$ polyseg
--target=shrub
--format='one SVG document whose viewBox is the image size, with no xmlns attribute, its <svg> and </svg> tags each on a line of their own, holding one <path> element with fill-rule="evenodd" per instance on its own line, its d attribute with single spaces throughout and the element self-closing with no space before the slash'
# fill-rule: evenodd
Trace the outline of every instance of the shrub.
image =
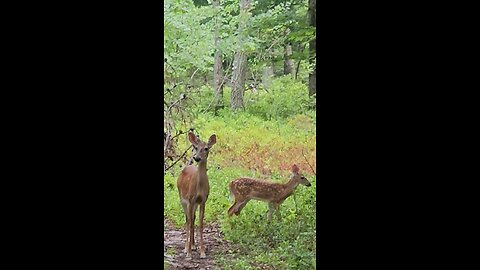
<svg viewBox="0 0 480 270">
<path fill-rule="evenodd" d="M 308 95 L 308 89 L 306 85 L 298 81 L 293 80 L 290 76 L 285 76 L 274 79 L 270 88 L 268 91 L 259 91 L 258 94 L 250 96 L 251 101 L 246 108 L 246 111 L 254 115 L 260 116 L 264 119 L 271 119 L 286 118 L 294 115 L 303 113 L 309 110 L 309 105 L 311 101 Z"/>
</svg>

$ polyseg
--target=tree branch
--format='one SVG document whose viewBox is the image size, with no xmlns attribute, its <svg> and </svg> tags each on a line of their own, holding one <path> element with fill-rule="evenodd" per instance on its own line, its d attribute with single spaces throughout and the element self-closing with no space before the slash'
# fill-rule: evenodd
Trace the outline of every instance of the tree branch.
<svg viewBox="0 0 480 270">
<path fill-rule="evenodd" d="M 165 173 L 167 171 L 177 163 L 185 156 L 189 149 L 190 150 L 192 147 L 192 145 L 190 145 L 178 159 L 168 167 L 165 169 Z"/>
</svg>

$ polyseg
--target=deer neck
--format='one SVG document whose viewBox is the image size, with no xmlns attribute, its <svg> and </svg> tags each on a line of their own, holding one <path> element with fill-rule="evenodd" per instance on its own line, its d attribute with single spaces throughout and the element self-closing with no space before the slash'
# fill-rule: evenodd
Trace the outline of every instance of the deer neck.
<svg viewBox="0 0 480 270">
<path fill-rule="evenodd" d="M 198 163 L 197 178 L 197 183 L 198 187 L 202 188 L 203 187 L 207 187 L 208 185 L 208 179 L 206 170 L 207 166 L 207 162 L 205 160 L 204 162 L 200 162 Z"/>
<path fill-rule="evenodd" d="M 282 200 L 287 198 L 288 197 L 293 193 L 295 189 L 299 184 L 300 183 L 294 180 L 295 179 L 290 179 L 287 183 L 283 184 L 284 190 L 280 196 Z"/>
</svg>

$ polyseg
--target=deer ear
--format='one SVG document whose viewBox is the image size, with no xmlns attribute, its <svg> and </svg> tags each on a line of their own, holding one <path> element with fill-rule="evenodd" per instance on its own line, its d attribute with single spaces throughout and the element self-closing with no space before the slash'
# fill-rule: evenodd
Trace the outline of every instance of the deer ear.
<svg viewBox="0 0 480 270">
<path fill-rule="evenodd" d="M 196 146 L 198 144 L 197 139 L 197 137 L 191 132 L 188 133 L 188 138 L 191 143 Z"/>
<path fill-rule="evenodd" d="M 209 138 L 208 145 L 209 147 L 213 146 L 216 142 L 216 135 L 214 134 Z"/>
<path fill-rule="evenodd" d="M 297 165 L 295 163 L 292 167 L 292 172 L 294 173 L 298 173 L 299 171 L 299 169 Z"/>
</svg>

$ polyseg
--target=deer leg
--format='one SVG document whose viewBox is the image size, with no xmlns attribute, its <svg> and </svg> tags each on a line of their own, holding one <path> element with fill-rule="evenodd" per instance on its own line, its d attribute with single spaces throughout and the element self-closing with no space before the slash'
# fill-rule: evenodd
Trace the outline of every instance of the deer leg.
<svg viewBox="0 0 480 270">
<path fill-rule="evenodd" d="M 231 216 L 235 213 L 236 214 L 237 209 L 239 205 L 240 204 L 238 199 L 236 198 L 238 197 L 235 197 L 235 201 L 233 205 L 229 208 L 228 213 L 229 216 Z"/>
<path fill-rule="evenodd" d="M 185 230 L 186 234 L 185 233 L 186 237 L 184 252 L 187 253 L 189 241 L 189 220 L 190 219 L 186 218 Z"/>
<path fill-rule="evenodd" d="M 232 216 L 234 212 L 233 210 L 237 203 L 235 200 L 235 203 L 229 208 L 228 213 L 229 216 Z"/>
<path fill-rule="evenodd" d="M 241 204 L 239 203 L 235 204 L 233 207 L 232 205 L 232 210 L 231 215 L 235 214 L 236 215 L 238 216 L 239 215 L 239 211 L 238 210 Z"/>
<path fill-rule="evenodd" d="M 200 223 L 199 227 L 200 245 L 200 258 L 206 258 L 204 242 L 203 241 L 203 225 L 205 206 L 205 202 L 200 205 Z"/>
<path fill-rule="evenodd" d="M 267 219 L 270 221 L 271 221 L 272 215 L 275 209 L 273 204 L 271 203 L 269 203 L 268 206 L 269 206 L 269 210 L 267 215 Z"/>
<path fill-rule="evenodd" d="M 192 229 L 194 230 L 195 228 L 196 212 L 197 206 L 199 205 L 195 205 L 194 207 L 193 214 L 193 225 Z M 196 250 L 195 241 L 194 237 L 193 239 L 192 244 L 192 250 Z"/>
<path fill-rule="evenodd" d="M 192 252 L 191 245 L 193 241 L 194 235 L 194 230 L 193 209 L 193 205 L 191 202 L 188 206 L 188 212 L 189 220 L 188 224 L 189 228 L 189 235 L 187 235 L 188 240 L 187 249 L 187 254 L 186 256 L 187 260 L 193 259 L 192 258 Z"/>
<path fill-rule="evenodd" d="M 246 200 L 244 201 L 238 205 L 236 210 L 235 213 L 238 216 L 243 208 L 244 208 L 249 201 L 250 200 Z"/>
<path fill-rule="evenodd" d="M 187 203 L 182 202 L 181 204 L 185 214 L 185 218 L 186 220 L 185 224 L 186 240 L 185 245 L 184 252 L 187 252 L 187 249 L 189 237 L 189 223 L 188 212 L 188 208 Z"/>
<path fill-rule="evenodd" d="M 278 219 L 281 220 L 281 214 L 279 208 L 280 205 L 278 204 L 276 204 L 274 205 L 276 214 Z"/>
</svg>

